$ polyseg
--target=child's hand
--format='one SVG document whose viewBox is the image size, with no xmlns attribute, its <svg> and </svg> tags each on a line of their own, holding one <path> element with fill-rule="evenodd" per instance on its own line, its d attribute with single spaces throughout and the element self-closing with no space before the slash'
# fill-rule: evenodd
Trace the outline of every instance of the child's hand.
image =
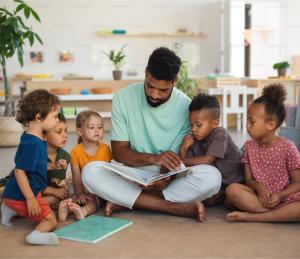
<svg viewBox="0 0 300 259">
<path fill-rule="evenodd" d="M 259 201 L 263 206 L 263 207 L 267 208 L 271 202 L 271 194 L 270 192 L 267 188 L 263 186 L 264 187 L 262 187 L 257 191 L 258 195 L 258 199 Z"/>
<path fill-rule="evenodd" d="M 68 165 L 66 160 L 62 159 L 61 159 L 55 163 L 55 166 L 57 170 L 62 169 L 66 169 Z"/>
<path fill-rule="evenodd" d="M 76 202 L 80 205 L 85 205 L 87 202 L 87 200 L 93 199 L 91 198 L 92 197 L 86 194 L 79 194 L 81 195 L 77 195 L 76 200 Z"/>
<path fill-rule="evenodd" d="M 27 204 L 27 206 L 29 217 L 39 216 L 41 212 L 41 209 L 39 204 L 36 198 L 34 197 L 31 198 L 26 200 Z"/>
<path fill-rule="evenodd" d="M 194 140 L 192 135 L 191 134 L 186 136 L 185 136 L 181 145 L 182 148 L 187 150 L 188 148 L 194 144 Z"/>
<path fill-rule="evenodd" d="M 269 207 L 270 209 L 274 208 L 281 203 L 281 198 L 279 194 L 277 193 L 273 193 L 271 196 L 271 204 L 270 202 Z"/>
<path fill-rule="evenodd" d="M 56 197 L 62 200 L 66 199 L 69 195 L 69 191 L 64 187 L 60 187 L 62 188 L 57 188 L 53 194 Z"/>
</svg>

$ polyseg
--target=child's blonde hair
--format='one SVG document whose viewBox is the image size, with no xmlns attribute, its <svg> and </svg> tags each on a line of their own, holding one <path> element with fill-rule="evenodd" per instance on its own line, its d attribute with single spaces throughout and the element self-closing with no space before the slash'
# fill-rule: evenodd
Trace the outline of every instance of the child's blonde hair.
<svg viewBox="0 0 300 259">
<path fill-rule="evenodd" d="M 103 121 L 101 115 L 95 111 L 91 110 L 86 110 L 88 111 L 83 111 L 78 114 L 76 118 L 76 128 L 81 128 L 88 122 L 90 118 L 94 116 L 99 118 L 101 120 L 102 126 L 103 128 Z M 78 140 L 78 144 L 83 142 L 81 141 L 83 141 L 81 136 L 79 136 Z"/>
</svg>

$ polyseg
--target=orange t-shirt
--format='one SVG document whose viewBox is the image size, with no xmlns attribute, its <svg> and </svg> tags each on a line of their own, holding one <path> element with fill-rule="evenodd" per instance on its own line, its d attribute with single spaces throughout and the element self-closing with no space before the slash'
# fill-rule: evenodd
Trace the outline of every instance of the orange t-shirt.
<svg viewBox="0 0 300 259">
<path fill-rule="evenodd" d="M 72 164 L 70 165 L 78 165 L 80 169 L 81 170 L 88 163 L 92 161 L 99 161 L 110 162 L 112 159 L 112 154 L 110 148 L 107 144 L 101 143 L 98 148 L 96 152 L 93 156 L 88 155 L 85 151 L 83 146 L 81 142 L 73 148 L 70 153 L 71 159 L 70 163 Z"/>
</svg>

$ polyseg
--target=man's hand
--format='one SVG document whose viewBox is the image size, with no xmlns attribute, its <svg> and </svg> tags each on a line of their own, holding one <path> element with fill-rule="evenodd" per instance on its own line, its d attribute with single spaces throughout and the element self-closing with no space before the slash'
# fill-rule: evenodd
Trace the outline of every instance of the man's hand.
<svg viewBox="0 0 300 259">
<path fill-rule="evenodd" d="M 166 177 L 166 178 L 156 181 L 150 185 L 146 186 L 142 185 L 138 185 L 144 190 L 157 190 L 161 191 L 165 189 L 169 184 L 171 180 L 170 181 L 170 177 Z"/>
<path fill-rule="evenodd" d="M 166 167 L 169 171 L 174 170 L 179 170 L 182 162 L 179 156 L 175 153 L 171 151 L 166 151 L 157 156 L 157 157 L 154 162 L 155 165 L 162 166 Z"/>
<path fill-rule="evenodd" d="M 64 187 L 59 187 L 61 188 L 55 188 L 55 191 L 53 193 L 54 196 L 62 200 L 66 199 L 66 197 L 67 199 L 69 195 L 69 191 Z"/>
<path fill-rule="evenodd" d="M 35 197 L 31 197 L 33 198 L 30 198 L 26 200 L 27 204 L 27 206 L 29 217 L 32 217 L 39 216 L 41 212 L 41 209 L 39 204 L 36 198 Z"/>
</svg>

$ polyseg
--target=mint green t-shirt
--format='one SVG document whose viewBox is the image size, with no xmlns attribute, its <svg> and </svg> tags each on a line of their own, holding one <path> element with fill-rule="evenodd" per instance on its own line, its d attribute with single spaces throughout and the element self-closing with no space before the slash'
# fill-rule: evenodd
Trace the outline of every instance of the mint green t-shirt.
<svg viewBox="0 0 300 259">
<path fill-rule="evenodd" d="M 136 83 L 120 90 L 114 95 L 112 105 L 112 133 L 111 140 L 116 141 L 129 141 L 132 149 L 138 152 L 145 153 L 159 154 L 165 151 L 171 150 L 178 153 L 180 145 L 184 136 L 189 133 L 190 129 L 188 117 L 188 107 L 190 103 L 190 99 L 185 94 L 174 87 L 170 99 L 165 103 L 155 108 L 150 106 L 147 101 L 144 90 L 144 83 Z"/>
</svg>

